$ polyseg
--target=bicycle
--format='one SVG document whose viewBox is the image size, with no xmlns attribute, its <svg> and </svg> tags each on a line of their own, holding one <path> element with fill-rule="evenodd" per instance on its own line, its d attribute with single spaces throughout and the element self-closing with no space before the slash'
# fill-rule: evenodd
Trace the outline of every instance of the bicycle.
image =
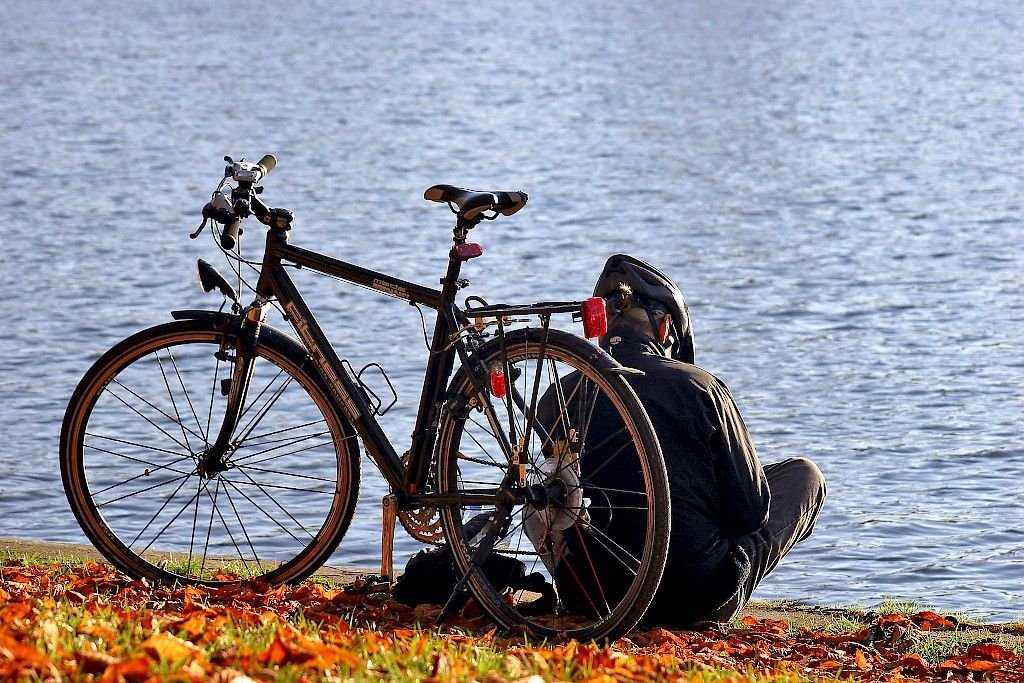
<svg viewBox="0 0 1024 683">
<path fill-rule="evenodd" d="M 636 624 L 651 602 L 664 567 L 669 535 L 669 500 L 665 467 L 653 427 L 623 376 L 630 373 L 592 343 L 550 326 L 552 315 L 571 313 L 589 338 L 606 332 L 603 300 L 492 305 L 472 296 L 459 308 L 455 298 L 470 282 L 460 277 L 463 264 L 484 251 L 467 236 L 480 222 L 514 214 L 528 202 L 526 193 L 473 191 L 440 184 L 426 190 L 424 198 L 446 204 L 457 215 L 447 269 L 439 291 L 289 244 L 294 214 L 263 202 L 261 182 L 277 163 L 271 154 L 256 164 L 230 159 L 194 239 L 209 222 L 216 243 L 239 269 L 248 262 L 258 274 L 252 302 L 244 306 L 232 286 L 214 267 L 199 259 L 202 288 L 225 296 L 220 310 L 176 310 L 172 321 L 136 333 L 105 352 L 86 373 L 71 398 L 62 427 L 60 453 L 63 483 L 72 509 L 89 539 L 112 564 L 135 578 L 215 585 L 260 581 L 276 585 L 301 581 L 323 565 L 336 550 L 352 519 L 360 482 L 359 440 L 391 489 L 383 501 L 382 581 L 385 589 L 394 579 L 391 558 L 396 519 L 420 542 L 447 543 L 459 579 L 438 620 L 439 624 L 472 595 L 501 627 L 586 640 L 617 637 Z M 363 376 L 369 370 L 391 383 L 377 363 L 358 371 L 338 356 L 288 274 L 289 267 L 306 269 L 437 311 L 411 445 L 401 458 L 376 420 L 389 409 Z M 251 215 L 268 228 L 262 260 L 244 261 L 238 243 L 241 221 Z M 624 466 L 639 474 L 643 484 L 626 491 L 609 474 Z M 299 339 L 265 324 L 271 307 L 277 305 Z M 602 443 L 588 443 L 588 429 L 598 419 L 613 429 Z M 636 527 L 628 541 L 605 533 L 611 521 Z"/>
</svg>

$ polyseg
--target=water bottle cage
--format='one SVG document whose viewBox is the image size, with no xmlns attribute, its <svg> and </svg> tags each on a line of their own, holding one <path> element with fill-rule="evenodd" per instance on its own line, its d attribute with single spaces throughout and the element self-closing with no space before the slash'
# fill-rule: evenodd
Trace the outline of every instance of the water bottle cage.
<svg viewBox="0 0 1024 683">
<path fill-rule="evenodd" d="M 368 405 L 376 416 L 383 416 L 397 403 L 398 397 L 391 381 L 382 367 L 377 363 L 369 363 L 356 372 L 348 360 L 342 360 L 343 365 L 363 392 Z M 367 383 L 363 378 L 363 374 L 371 368 L 375 369 L 383 379 L 386 386 L 391 395 L 391 401 L 385 406 L 382 399 Z"/>
</svg>

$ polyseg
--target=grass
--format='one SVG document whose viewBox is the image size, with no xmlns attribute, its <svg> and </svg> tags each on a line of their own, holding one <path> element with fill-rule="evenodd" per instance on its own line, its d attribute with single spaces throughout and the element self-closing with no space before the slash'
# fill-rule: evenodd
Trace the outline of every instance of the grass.
<svg viewBox="0 0 1024 683">
<path fill-rule="evenodd" d="M 373 680 L 417 681 L 431 678 L 447 680 L 523 681 L 535 676 L 558 681 L 681 680 L 699 683 L 804 683 L 839 680 L 854 670 L 854 651 L 793 626 L 734 621 L 728 633 L 641 631 L 609 648 L 573 643 L 534 642 L 525 637 L 501 639 L 485 625 L 422 629 L 408 611 L 399 619 L 380 597 L 354 597 L 331 607 L 337 584 L 321 578 L 281 594 L 232 594 L 134 583 L 98 565 L 83 565 L 73 558 L 44 558 L 7 552 L 0 564 L 23 563 L 38 582 L 0 580 L 0 591 L 21 592 L 21 600 L 0 598 L 0 639 L 11 633 L 49 658 L 66 681 L 96 681 L 110 661 L 147 661 L 148 673 L 167 680 L 203 679 L 227 668 L 246 673 L 260 681 Z M 897 639 L 874 644 L 897 659 L 913 652 L 934 665 L 965 652 L 971 645 L 988 639 L 1024 655 L 1022 640 L 976 628 L 951 631 L 911 630 Z M 855 633 L 874 623 L 880 613 L 912 616 L 928 609 L 920 603 L 887 598 L 869 612 L 858 607 L 820 610 L 816 632 L 840 637 Z M 831 670 L 785 661 L 787 649 L 796 659 L 816 646 L 842 662 Z M 0 679 L 42 681 L 53 677 L 53 671 L 39 667 L 10 676 L 0 640 Z M 777 601 L 759 606 L 780 611 L 814 611 L 799 603 Z M 766 640 L 775 643 L 767 657 L 752 655 Z"/>
</svg>

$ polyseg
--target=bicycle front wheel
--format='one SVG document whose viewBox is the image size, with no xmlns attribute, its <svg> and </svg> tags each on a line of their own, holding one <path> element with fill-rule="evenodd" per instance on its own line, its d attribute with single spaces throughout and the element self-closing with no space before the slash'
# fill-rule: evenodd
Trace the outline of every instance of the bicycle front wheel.
<svg viewBox="0 0 1024 683">
<path fill-rule="evenodd" d="M 356 500 L 359 475 L 358 452 L 350 426 L 338 416 L 319 377 L 309 371 L 305 350 L 285 336 L 266 327 L 261 335 L 247 401 L 231 439 L 223 471 L 201 475 L 200 460 L 217 437 L 225 412 L 226 381 L 230 381 L 235 341 L 227 315 L 218 321 L 192 320 L 164 324 L 133 335 L 104 354 L 82 379 L 68 406 L 62 430 L 60 456 L 65 492 L 83 530 L 106 558 L 132 577 L 215 585 L 256 579 L 276 584 L 304 579 L 329 558 L 349 525 Z"/>
<path fill-rule="evenodd" d="M 644 409 L 624 378 L 597 365 L 597 348 L 564 332 L 522 329 L 487 344 L 480 352 L 485 367 L 505 369 L 507 394 L 503 400 L 474 385 L 464 368 L 455 376 L 439 433 L 436 479 L 440 494 L 459 494 L 468 502 L 473 496 L 497 491 L 498 503 L 479 507 L 468 505 L 440 508 L 442 523 L 454 560 L 481 606 L 507 629 L 525 629 L 541 637 L 559 636 L 587 640 L 618 638 L 636 624 L 649 606 L 659 584 L 668 549 L 670 516 L 667 476 L 658 441 Z"/>
</svg>

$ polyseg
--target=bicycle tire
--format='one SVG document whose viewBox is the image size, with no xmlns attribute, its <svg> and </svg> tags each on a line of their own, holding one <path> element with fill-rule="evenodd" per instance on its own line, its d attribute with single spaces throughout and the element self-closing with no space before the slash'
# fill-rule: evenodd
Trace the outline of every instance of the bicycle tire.
<svg viewBox="0 0 1024 683">
<path fill-rule="evenodd" d="M 670 529 L 670 502 L 666 471 L 657 436 L 638 398 L 623 377 L 597 365 L 597 348 L 567 333 L 551 329 L 542 350 L 543 332 L 534 327 L 508 333 L 504 342 L 510 376 L 508 391 L 515 385 L 520 401 L 499 400 L 476 387 L 463 367 L 450 383 L 448 407 L 441 420 L 436 457 L 436 484 L 440 494 L 470 494 L 473 489 L 502 486 L 509 471 L 509 462 L 495 442 L 496 430 L 480 408 L 485 399 L 494 405 L 498 425 L 507 423 L 510 404 L 516 426 L 509 425 L 509 443 L 522 439 L 532 502 L 521 502 L 502 512 L 497 505 L 481 510 L 453 506 L 440 508 L 443 528 L 454 562 L 478 602 L 489 615 L 509 631 L 526 630 L 539 637 L 573 638 L 584 641 L 617 639 L 635 625 L 647 610 L 657 590 L 666 560 Z M 482 562 L 471 557 L 482 536 L 481 521 L 506 527 L 501 541 Z M 501 342 L 492 339 L 478 351 L 486 368 L 502 366 Z M 527 441 L 526 419 L 534 395 L 538 396 L 533 432 Z"/>
<path fill-rule="evenodd" d="M 233 435 L 228 470 L 204 478 L 198 474 L 198 455 L 215 440 L 224 416 L 224 377 L 229 377 L 238 318 L 222 315 L 213 318 L 177 321 L 146 329 L 125 339 L 103 354 L 81 380 L 68 405 L 61 432 L 60 461 L 64 486 L 72 510 L 89 539 L 114 566 L 135 578 L 215 585 L 260 581 L 276 585 L 303 580 L 328 560 L 347 530 L 355 507 L 359 483 L 359 460 L 353 428 L 336 409 L 301 345 L 274 329 L 264 326 L 256 347 L 256 362 L 247 405 Z"/>
</svg>

